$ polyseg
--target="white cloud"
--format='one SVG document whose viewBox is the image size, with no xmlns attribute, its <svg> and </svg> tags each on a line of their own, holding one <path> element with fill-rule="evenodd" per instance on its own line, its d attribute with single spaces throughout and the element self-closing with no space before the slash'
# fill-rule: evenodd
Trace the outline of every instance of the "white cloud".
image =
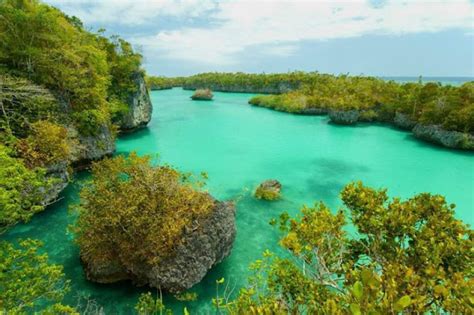
<svg viewBox="0 0 474 315">
<path fill-rule="evenodd" d="M 162 16 L 184 17 L 191 18 L 199 16 L 216 7 L 216 3 L 212 0 L 46 0 L 49 4 L 56 6 L 70 15 L 74 15 L 78 17 L 87 24 L 111 24 L 128 25 L 128 26 L 145 24 L 151 22 L 156 18 Z"/>
<path fill-rule="evenodd" d="M 206 17 L 215 23 L 201 27 L 189 27 L 166 31 L 157 31 L 151 35 L 131 39 L 134 43 L 142 46 L 146 55 L 158 55 L 170 58 L 204 63 L 224 65 L 235 63 L 237 54 L 247 49 L 254 49 L 260 45 L 262 53 L 284 56 L 292 55 L 298 49 L 298 42 L 305 40 L 324 40 L 360 36 L 366 34 L 401 34 L 421 32 L 434 32 L 454 28 L 460 28 L 472 31 L 474 24 L 474 5 L 468 0 L 425 1 L 421 0 L 399 1 L 378 1 L 379 5 L 374 5 L 369 1 L 356 0 L 336 1 L 241 0 L 220 2 L 189 0 L 176 1 L 166 0 L 159 1 L 127 0 L 94 2 L 90 0 L 79 0 L 83 5 L 77 5 L 78 1 L 70 1 L 50 0 L 62 3 L 60 7 L 70 14 L 74 13 L 86 22 L 110 22 L 128 25 L 144 23 L 160 16 L 169 15 L 182 18 L 197 17 Z"/>
<path fill-rule="evenodd" d="M 188 28 L 171 31 L 162 31 L 153 36 L 135 39 L 146 48 L 175 59 L 181 59 L 213 64 L 231 64 L 235 59 L 235 55 L 247 48 L 259 45 L 272 45 L 275 55 L 289 55 L 296 50 L 295 43 L 304 40 L 323 40 L 358 36 L 371 33 L 394 34 L 421 32 L 432 32 L 452 28 L 462 28 L 473 29 L 473 5 L 468 1 L 416 1 L 391 1 L 382 6 L 375 7 L 366 1 L 347 1 L 343 2 L 329 1 L 232 1 L 220 3 L 213 17 L 222 22 L 213 28 Z"/>
</svg>

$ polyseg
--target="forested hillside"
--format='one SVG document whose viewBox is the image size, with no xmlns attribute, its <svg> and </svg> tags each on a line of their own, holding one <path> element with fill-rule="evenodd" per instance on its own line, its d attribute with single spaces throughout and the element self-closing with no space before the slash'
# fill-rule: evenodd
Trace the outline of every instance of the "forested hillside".
<svg viewBox="0 0 474 315">
<path fill-rule="evenodd" d="M 115 149 L 114 137 L 119 130 L 131 128 L 130 122 L 136 123 L 136 127 L 147 123 L 151 114 L 151 107 L 144 85 L 144 72 L 141 68 L 141 55 L 135 52 L 129 43 L 118 37 L 106 37 L 102 31 L 95 33 L 86 30 L 79 19 L 68 16 L 55 8 L 37 1 L 0 0 L 0 235 L 19 222 L 26 222 L 36 213 L 55 201 L 59 193 L 68 184 L 73 167 L 86 166 L 91 161 L 112 154 Z M 61 267 L 48 265 L 46 256 L 35 255 L 40 243 L 31 241 L 23 242 L 20 248 L 1 240 L 0 253 L 0 268 L 8 271 L 0 277 L 0 310 L 7 309 L 15 313 L 29 313 L 36 304 L 46 301 L 60 301 L 67 289 L 67 284 L 62 277 Z M 70 309 L 56 305 L 50 311 L 68 313 Z M 136 117 L 137 111 L 146 111 L 148 116 L 141 113 L 145 120 L 137 121 Z M 30 282 L 19 281 L 28 278 Z"/>
</svg>

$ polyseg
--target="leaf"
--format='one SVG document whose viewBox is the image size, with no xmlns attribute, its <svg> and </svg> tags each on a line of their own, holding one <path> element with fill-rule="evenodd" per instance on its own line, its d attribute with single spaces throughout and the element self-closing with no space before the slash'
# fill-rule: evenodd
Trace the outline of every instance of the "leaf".
<svg viewBox="0 0 474 315">
<path fill-rule="evenodd" d="M 401 311 L 410 305 L 412 301 L 411 300 L 410 296 L 406 295 L 402 297 L 396 302 L 394 307 L 396 311 Z"/>
<path fill-rule="evenodd" d="M 354 315 L 360 315 L 362 314 L 360 308 L 360 306 L 356 304 L 351 304 L 350 307 L 351 313 Z"/>
<path fill-rule="evenodd" d="M 218 280 L 216 280 L 217 285 L 218 284 L 223 284 L 225 280 L 226 279 L 222 278 Z"/>
<path fill-rule="evenodd" d="M 190 315 L 190 314 L 186 307 L 184 307 L 183 314 L 186 315 Z"/>
<path fill-rule="evenodd" d="M 361 299 L 363 294 L 363 286 L 361 282 L 360 281 L 356 281 L 358 282 L 355 282 L 352 288 L 353 295 L 358 299 Z"/>
</svg>

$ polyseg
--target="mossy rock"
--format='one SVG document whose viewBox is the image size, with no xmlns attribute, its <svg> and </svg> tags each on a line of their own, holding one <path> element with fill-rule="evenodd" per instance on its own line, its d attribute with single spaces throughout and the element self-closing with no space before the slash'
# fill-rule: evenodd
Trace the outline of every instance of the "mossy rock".
<svg viewBox="0 0 474 315">
<path fill-rule="evenodd" d="M 204 100 L 208 101 L 212 100 L 213 96 L 213 94 L 211 90 L 209 89 L 197 89 L 191 97 L 194 100 Z"/>
<path fill-rule="evenodd" d="M 255 192 L 255 196 L 257 199 L 270 200 L 276 200 L 280 198 L 281 187 L 281 183 L 277 180 L 271 179 L 272 180 L 267 180 L 261 183 L 257 188 Z"/>
</svg>

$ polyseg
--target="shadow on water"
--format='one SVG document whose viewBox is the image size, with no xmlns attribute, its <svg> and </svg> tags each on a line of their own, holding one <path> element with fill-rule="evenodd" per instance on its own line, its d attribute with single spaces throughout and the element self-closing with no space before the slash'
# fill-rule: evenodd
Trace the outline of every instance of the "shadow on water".
<svg viewBox="0 0 474 315">
<path fill-rule="evenodd" d="M 146 137 L 152 135 L 150 128 L 146 127 L 145 127 L 138 130 L 131 132 L 124 133 L 120 134 L 118 138 L 123 141 L 135 141 Z"/>
<path fill-rule="evenodd" d="M 466 150 L 449 148 L 417 138 L 412 133 L 408 133 L 404 138 L 405 141 L 412 143 L 419 147 L 446 153 L 451 154 L 470 157 L 474 157 L 474 152 Z"/>
<path fill-rule="evenodd" d="M 311 166 L 311 172 L 313 175 L 306 180 L 306 191 L 300 191 L 301 197 L 308 196 L 314 197 L 314 201 L 325 201 L 338 199 L 338 196 L 343 187 L 354 178 L 357 174 L 370 172 L 370 168 L 365 165 L 353 162 L 350 163 L 339 159 L 329 158 L 317 158 L 312 161 Z M 347 180 L 334 180 L 337 178 L 341 178 L 341 173 L 346 176 Z"/>
</svg>

